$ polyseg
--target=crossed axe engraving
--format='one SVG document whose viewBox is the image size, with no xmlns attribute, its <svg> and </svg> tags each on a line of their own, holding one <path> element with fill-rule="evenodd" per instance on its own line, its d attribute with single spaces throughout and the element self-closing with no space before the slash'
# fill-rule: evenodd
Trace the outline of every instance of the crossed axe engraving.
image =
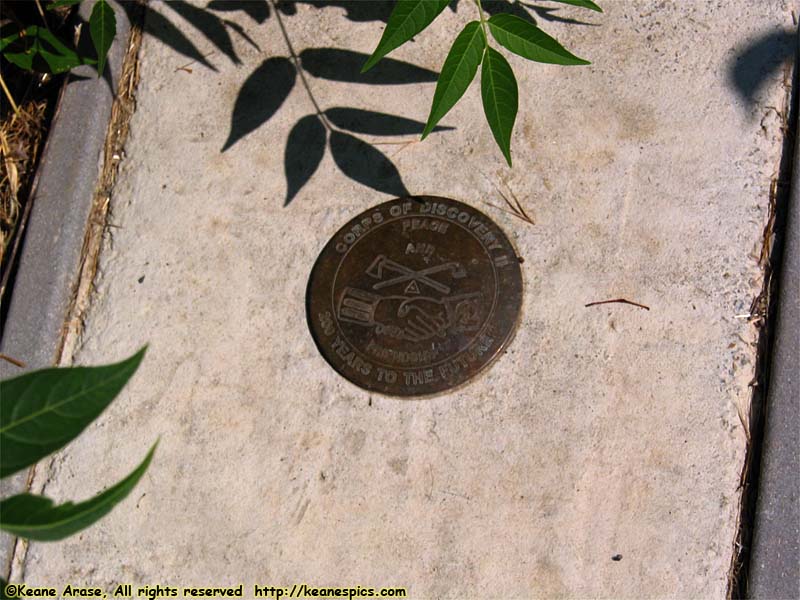
<svg viewBox="0 0 800 600">
<path fill-rule="evenodd" d="M 386 271 L 400 274 L 392 278 L 380 281 L 372 286 L 372 290 L 377 290 L 390 286 L 412 280 L 419 283 L 423 283 L 445 295 L 450 294 L 452 288 L 427 276 L 449 270 L 452 277 L 458 279 L 466 276 L 466 272 L 460 263 L 456 262 L 445 263 L 418 271 L 413 270 L 387 258 L 383 255 L 379 255 L 366 271 L 367 275 L 377 279 L 382 279 Z"/>
</svg>

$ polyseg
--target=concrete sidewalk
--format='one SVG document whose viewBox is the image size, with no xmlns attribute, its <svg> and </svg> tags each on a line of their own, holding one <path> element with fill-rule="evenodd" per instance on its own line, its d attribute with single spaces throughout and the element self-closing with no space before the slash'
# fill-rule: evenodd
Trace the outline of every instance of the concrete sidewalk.
<svg viewBox="0 0 800 600">
<path fill-rule="evenodd" d="M 515 168 L 507 169 L 485 123 L 476 85 L 441 124 L 455 128 L 405 146 L 413 124 L 358 113 L 369 110 L 424 122 L 433 91 L 430 71 L 438 71 L 454 33 L 476 14 L 466 1 L 391 57 L 416 66 L 390 65 L 366 84 L 354 82 L 349 60 L 372 49 L 381 35 L 384 4 L 331 2 L 321 5 L 248 3 L 242 12 L 152 1 L 141 59 L 141 80 L 128 148 L 112 201 L 113 225 L 101 258 L 97 290 L 76 361 L 87 364 L 115 361 L 149 342 L 150 350 L 139 373 L 105 415 L 53 462 L 36 483 L 57 500 L 80 499 L 129 472 L 159 434 L 162 440 L 152 466 L 132 497 L 96 526 L 60 544 L 31 544 L 24 565 L 24 580 L 32 585 L 229 585 L 404 586 L 412 597 L 723 597 L 727 588 L 746 439 L 741 420 L 750 399 L 755 329 L 744 316 L 761 285 L 757 257 L 782 140 L 780 111 L 785 95 L 781 62 L 793 28 L 789 2 L 663 3 L 606 0 L 603 15 L 556 4 L 532 13 L 542 27 L 593 65 L 568 69 L 510 59 L 520 84 L 520 111 L 512 146 Z M 305 325 L 305 284 L 315 258 L 329 238 L 348 218 L 402 190 L 452 197 L 486 212 L 504 229 L 524 260 L 523 316 L 509 350 L 482 377 L 454 392 L 418 402 L 368 394 L 339 377 L 320 356 Z M 359 135 L 375 152 L 341 133 L 332 134 L 318 170 L 304 183 L 318 145 L 309 90 L 320 107 L 338 127 L 382 132 Z M 496 187 L 519 198 L 536 222 L 533 226 L 502 212 Z M 585 308 L 587 302 L 621 297 L 645 304 L 650 311 L 619 304 Z M 278 18 L 300 60 L 309 88 L 299 79 Z"/>
</svg>

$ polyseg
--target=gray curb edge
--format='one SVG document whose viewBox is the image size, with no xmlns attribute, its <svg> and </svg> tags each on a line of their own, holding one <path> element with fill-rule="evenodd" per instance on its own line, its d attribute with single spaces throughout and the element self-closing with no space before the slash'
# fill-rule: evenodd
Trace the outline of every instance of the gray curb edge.
<svg viewBox="0 0 800 600">
<path fill-rule="evenodd" d="M 800 368 L 798 364 L 800 353 L 800 147 L 795 140 L 791 185 L 786 222 L 782 265 L 779 272 L 780 286 L 765 423 L 748 588 L 748 597 L 760 599 L 800 599 Z M 796 89 L 792 93 L 797 95 L 800 91 Z"/>
<path fill-rule="evenodd" d="M 36 187 L 10 299 L 5 327 L 0 340 L 0 352 L 24 362 L 28 370 L 55 365 L 70 301 L 77 282 L 84 236 L 102 163 L 103 152 L 114 96 L 106 80 L 101 78 L 90 67 L 80 67 L 72 72 L 86 79 L 74 79 L 65 85 L 41 160 Z M 124 10 L 114 2 L 118 33 L 108 56 L 108 69 L 116 89 L 130 31 L 130 24 Z M 8 576 L 15 538 L 3 532 L 0 536 L 0 555 L 4 578 Z M 27 484 L 27 471 L 0 482 L 0 493 L 3 497 L 23 491 Z M 21 374 L 23 370 L 0 360 L 0 377 L 5 378 Z M 80 14 L 88 21 L 91 6 L 83 4 Z"/>
</svg>

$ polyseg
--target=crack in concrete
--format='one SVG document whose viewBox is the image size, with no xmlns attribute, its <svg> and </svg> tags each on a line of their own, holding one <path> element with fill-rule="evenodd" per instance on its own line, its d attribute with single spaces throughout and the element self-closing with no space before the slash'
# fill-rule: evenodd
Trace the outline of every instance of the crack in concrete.
<svg viewBox="0 0 800 600">
<path fill-rule="evenodd" d="M 798 101 L 797 87 L 797 64 L 785 67 L 783 80 L 784 96 L 780 112 L 773 107 L 766 107 L 779 113 L 784 138 L 783 149 L 770 186 L 768 213 L 762 236 L 762 245 L 757 261 L 762 273 L 762 285 L 760 291 L 752 300 L 747 317 L 756 328 L 756 363 L 754 367 L 754 377 L 750 384 L 752 391 L 748 408 L 737 407 L 747 438 L 746 453 L 739 484 L 740 495 L 735 537 L 732 543 L 732 557 L 728 575 L 727 600 L 741 599 L 747 596 L 748 576 L 763 440 L 769 370 L 777 304 L 777 288 L 780 277 L 780 260 L 788 205 L 794 153 L 797 149 L 795 143 Z"/>
<path fill-rule="evenodd" d="M 141 45 L 144 21 L 144 4 L 132 20 L 126 54 L 123 60 L 117 93 L 113 105 L 104 148 L 102 170 L 97 185 L 81 253 L 80 272 L 63 328 L 58 364 L 63 365 L 71 364 L 80 340 L 85 316 L 90 307 L 100 252 L 104 237 L 109 227 L 110 200 L 121 162 L 124 157 L 124 146 L 127 139 L 130 120 L 136 108 L 135 93 L 139 80 L 139 49 Z"/>
</svg>

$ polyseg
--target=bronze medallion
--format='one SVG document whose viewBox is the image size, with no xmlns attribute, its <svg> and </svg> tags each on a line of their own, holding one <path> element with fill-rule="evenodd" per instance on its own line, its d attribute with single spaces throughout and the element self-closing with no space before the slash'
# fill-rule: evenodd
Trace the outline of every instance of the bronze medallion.
<svg viewBox="0 0 800 600">
<path fill-rule="evenodd" d="M 418 196 L 395 199 L 367 210 L 347 223 L 326 245 L 312 269 L 307 291 L 307 314 L 310 330 L 322 355 L 338 372 L 361 388 L 396 396 L 415 396 L 445 391 L 466 381 L 497 357 L 509 340 L 517 322 L 521 304 L 522 286 L 519 259 L 505 235 L 486 215 L 463 203 L 441 197 Z"/>
</svg>

